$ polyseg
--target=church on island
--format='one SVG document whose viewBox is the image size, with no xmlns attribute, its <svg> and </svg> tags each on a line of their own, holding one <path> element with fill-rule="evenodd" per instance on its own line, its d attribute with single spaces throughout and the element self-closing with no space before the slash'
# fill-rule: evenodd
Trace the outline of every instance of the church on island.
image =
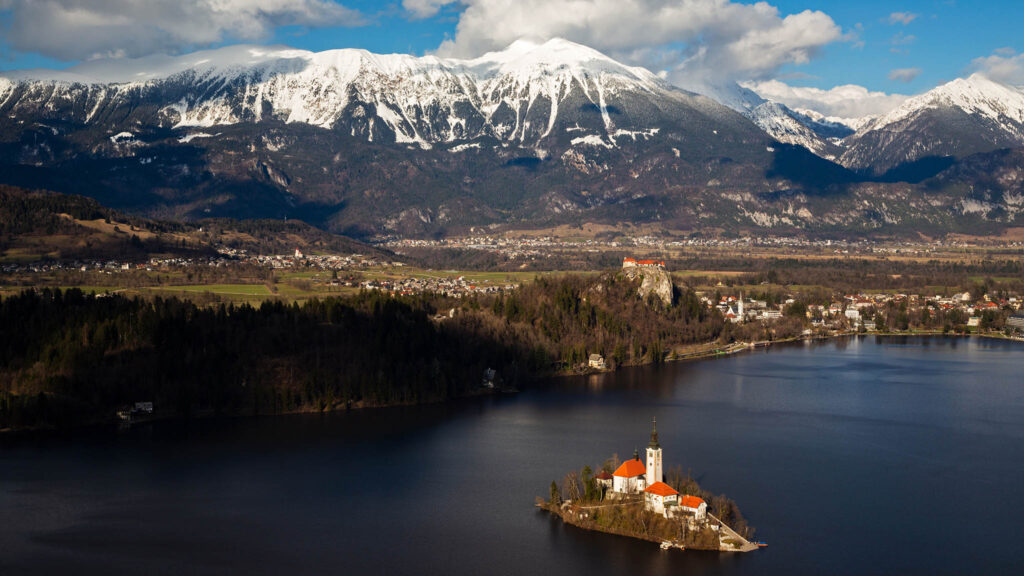
<svg viewBox="0 0 1024 576">
<path fill-rule="evenodd" d="M 682 495 L 663 481 L 663 461 L 662 450 L 658 437 L 655 418 L 652 427 L 651 439 L 646 450 L 646 464 L 640 460 L 639 453 L 635 451 L 633 458 L 622 463 L 611 477 L 611 497 L 626 497 L 632 495 L 642 495 L 646 508 L 667 517 L 684 515 L 691 516 L 699 522 L 707 518 L 707 505 L 702 499 L 695 496 Z"/>
</svg>

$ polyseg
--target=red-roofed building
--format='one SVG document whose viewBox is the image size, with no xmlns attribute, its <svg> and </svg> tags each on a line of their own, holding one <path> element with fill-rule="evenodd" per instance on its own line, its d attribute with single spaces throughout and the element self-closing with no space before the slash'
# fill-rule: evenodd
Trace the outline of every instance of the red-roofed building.
<svg viewBox="0 0 1024 576">
<path fill-rule="evenodd" d="M 677 505 L 679 493 L 668 485 L 663 482 L 655 482 L 649 486 L 644 490 L 645 504 L 647 508 L 660 514 L 667 515 L 668 509 Z"/>
<path fill-rule="evenodd" d="M 623 268 L 638 267 L 652 267 L 665 268 L 665 262 L 660 260 L 640 260 L 628 257 L 624 257 L 622 266 Z"/>
<path fill-rule="evenodd" d="M 594 477 L 596 483 L 600 486 L 608 488 L 612 488 L 613 479 L 613 475 L 603 470 Z"/>
<path fill-rule="evenodd" d="M 707 503 L 698 497 L 690 495 L 686 495 L 678 498 L 678 504 L 681 511 L 692 514 L 694 515 L 695 519 L 702 520 L 706 518 L 707 512 Z"/>
<path fill-rule="evenodd" d="M 623 493 L 641 493 L 646 486 L 646 469 L 644 465 L 637 456 L 623 463 L 613 474 L 613 491 Z"/>
</svg>

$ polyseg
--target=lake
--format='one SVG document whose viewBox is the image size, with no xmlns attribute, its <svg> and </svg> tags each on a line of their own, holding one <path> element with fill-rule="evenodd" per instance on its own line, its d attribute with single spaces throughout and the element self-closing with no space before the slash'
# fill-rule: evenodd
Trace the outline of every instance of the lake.
<svg viewBox="0 0 1024 576">
<path fill-rule="evenodd" d="M 152 423 L 121 431 L 106 428 L 58 434 L 0 437 L 0 574 L 449 574 L 919 574 L 1016 573 L 1024 564 L 1024 546 L 1018 531 L 1024 511 L 1024 344 L 983 339 L 863 337 L 774 347 L 721 359 L 624 370 L 610 374 L 554 380 L 521 393 L 429 406 L 330 414 Z M 568 527 L 533 508 L 534 497 L 547 495 L 550 482 L 588 463 L 595 468 L 614 453 L 625 458 L 648 443 L 651 418 L 656 416 L 667 469 L 678 464 L 708 489 L 734 499 L 768 548 L 744 555 L 659 550 L 658 545 Z"/>
</svg>

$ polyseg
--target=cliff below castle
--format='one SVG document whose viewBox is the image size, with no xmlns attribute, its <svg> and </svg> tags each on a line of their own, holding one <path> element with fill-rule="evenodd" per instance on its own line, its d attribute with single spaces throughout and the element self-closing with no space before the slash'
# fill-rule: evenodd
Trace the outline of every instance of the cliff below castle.
<svg viewBox="0 0 1024 576">
<path fill-rule="evenodd" d="M 631 280 L 640 280 L 640 285 L 637 292 L 641 298 L 646 300 L 649 294 L 653 294 L 667 306 L 673 305 L 674 287 L 669 273 L 664 269 L 663 264 L 659 265 L 635 264 L 627 259 L 623 266 L 623 273 Z"/>
</svg>

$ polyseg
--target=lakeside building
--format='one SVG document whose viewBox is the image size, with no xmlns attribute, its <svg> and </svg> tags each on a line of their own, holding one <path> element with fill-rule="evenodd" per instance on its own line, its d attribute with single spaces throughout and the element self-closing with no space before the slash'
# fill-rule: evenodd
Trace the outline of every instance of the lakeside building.
<svg viewBox="0 0 1024 576">
<path fill-rule="evenodd" d="M 1021 331 L 1024 331 L 1024 313 L 1015 313 L 1009 317 L 1006 321 L 1006 325 L 1011 328 Z"/>
</svg>

